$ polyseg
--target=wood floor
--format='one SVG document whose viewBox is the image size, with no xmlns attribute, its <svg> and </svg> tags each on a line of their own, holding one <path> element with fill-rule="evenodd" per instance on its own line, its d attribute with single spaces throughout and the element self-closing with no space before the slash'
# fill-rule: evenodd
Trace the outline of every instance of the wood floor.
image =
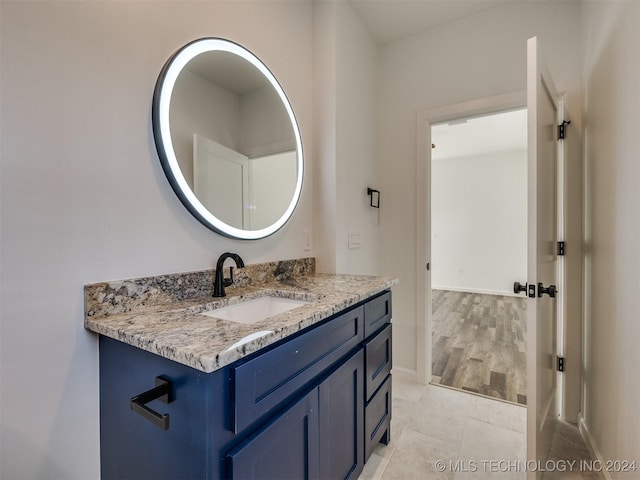
<svg viewBox="0 0 640 480">
<path fill-rule="evenodd" d="M 442 290 L 433 290 L 432 359 L 432 382 L 513 402 L 526 405 L 526 298 L 458 292 Z"/>
</svg>

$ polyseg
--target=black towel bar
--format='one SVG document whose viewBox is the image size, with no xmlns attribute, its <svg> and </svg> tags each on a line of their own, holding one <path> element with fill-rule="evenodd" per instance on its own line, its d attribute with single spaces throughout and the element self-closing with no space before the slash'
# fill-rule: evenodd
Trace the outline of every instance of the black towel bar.
<svg viewBox="0 0 640 480">
<path fill-rule="evenodd" d="M 131 398 L 130 403 L 130 409 L 139 414 L 163 430 L 169 430 L 169 414 L 160 414 L 145 405 L 154 400 L 159 400 L 165 403 L 169 403 L 172 401 L 171 396 L 171 382 L 160 377 L 156 377 L 156 387 Z"/>
</svg>

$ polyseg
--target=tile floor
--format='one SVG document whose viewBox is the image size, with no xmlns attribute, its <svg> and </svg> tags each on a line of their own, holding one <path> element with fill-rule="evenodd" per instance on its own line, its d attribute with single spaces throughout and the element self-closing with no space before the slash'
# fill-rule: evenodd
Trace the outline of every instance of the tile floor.
<svg viewBox="0 0 640 480">
<path fill-rule="evenodd" d="M 585 460 L 591 460 L 590 455 L 580 433 L 577 428 L 569 424 L 562 422 L 558 422 L 552 443 L 550 447 L 549 459 L 554 460 L 574 461 L 578 465 Z M 546 472 L 542 480 L 597 480 L 601 478 L 598 472 L 590 472 L 587 467 L 580 471 L 580 467 L 576 467 L 577 471 L 571 472 Z M 627 480 L 632 480 L 630 475 Z"/>
<path fill-rule="evenodd" d="M 509 466 L 506 462 L 526 462 L 526 407 L 483 397 L 440 386 L 409 383 L 393 378 L 393 413 L 391 427 L 392 440 L 388 446 L 379 445 L 369 459 L 359 480 L 371 480 L 392 479 L 396 480 L 433 479 L 473 480 L 478 479 L 526 479 L 526 473 Z"/>
</svg>

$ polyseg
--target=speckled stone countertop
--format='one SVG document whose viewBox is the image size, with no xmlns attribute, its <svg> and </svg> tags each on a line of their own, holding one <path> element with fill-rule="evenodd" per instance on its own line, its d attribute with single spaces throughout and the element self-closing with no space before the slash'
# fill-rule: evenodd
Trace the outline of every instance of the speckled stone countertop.
<svg viewBox="0 0 640 480">
<path fill-rule="evenodd" d="M 165 275 L 138 279 L 98 283 L 85 286 L 85 328 L 207 373 L 212 372 L 249 354 L 312 325 L 397 284 L 397 279 L 371 276 L 315 274 L 315 259 L 303 259 L 252 265 L 234 271 L 234 285 L 226 288 L 227 296 L 223 298 L 212 298 L 214 270 Z M 308 303 L 289 311 L 252 324 L 242 324 L 205 315 L 200 313 L 266 295 L 304 300 Z M 234 348 L 229 347 L 255 332 L 273 331 Z"/>
</svg>

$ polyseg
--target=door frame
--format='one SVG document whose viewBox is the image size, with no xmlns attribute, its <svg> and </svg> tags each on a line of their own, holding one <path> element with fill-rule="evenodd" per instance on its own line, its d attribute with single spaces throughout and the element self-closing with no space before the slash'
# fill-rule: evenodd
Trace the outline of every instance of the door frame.
<svg viewBox="0 0 640 480">
<path fill-rule="evenodd" d="M 431 289 L 431 275 L 426 266 L 431 262 L 431 193 L 430 189 L 431 179 L 431 125 L 462 118 L 502 112 L 527 107 L 526 89 L 514 92 L 417 112 L 416 133 L 417 144 L 416 159 L 416 192 L 417 196 L 416 215 L 416 307 L 417 351 L 416 382 L 423 384 L 430 384 L 432 375 L 432 350 L 431 346 L 432 326 L 432 308 Z"/>
</svg>

